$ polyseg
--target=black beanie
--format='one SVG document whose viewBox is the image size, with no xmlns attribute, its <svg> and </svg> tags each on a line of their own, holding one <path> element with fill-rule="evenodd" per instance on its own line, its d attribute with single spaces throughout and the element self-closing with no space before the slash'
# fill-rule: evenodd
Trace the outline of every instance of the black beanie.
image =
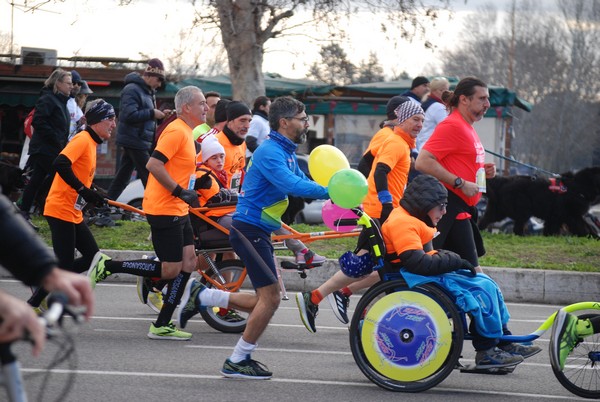
<svg viewBox="0 0 600 402">
<path fill-rule="evenodd" d="M 252 116 L 252 114 L 249 107 L 240 101 L 232 101 L 227 105 L 226 109 L 227 121 L 231 121 L 239 117 L 244 115 L 248 115 Z"/>
<path fill-rule="evenodd" d="M 430 82 L 426 77 L 422 76 L 417 76 L 419 77 L 414 78 L 413 82 L 412 80 L 411 90 L 420 85 L 430 83 Z"/>
<path fill-rule="evenodd" d="M 395 111 L 400 105 L 409 100 L 409 98 L 404 96 L 394 96 L 387 102 L 386 109 L 387 119 L 389 120 L 393 120 L 397 118 Z"/>
<path fill-rule="evenodd" d="M 98 99 L 97 101 L 91 103 L 91 105 L 87 111 L 85 112 L 85 116 L 87 125 L 91 126 L 95 124 L 99 123 L 105 120 L 115 117 L 115 112 L 113 106 L 108 103 L 102 99 Z"/>
<path fill-rule="evenodd" d="M 434 226 L 427 213 L 434 207 L 443 203 L 447 203 L 448 192 L 441 182 L 432 176 L 425 174 L 420 174 L 413 179 L 408 185 L 400 202 L 400 205 L 413 216 L 424 222 L 430 227 Z"/>
<path fill-rule="evenodd" d="M 220 99 L 217 104 L 215 108 L 214 118 L 216 123 L 226 122 L 228 120 L 227 117 L 227 106 L 231 101 L 227 99 Z"/>
</svg>

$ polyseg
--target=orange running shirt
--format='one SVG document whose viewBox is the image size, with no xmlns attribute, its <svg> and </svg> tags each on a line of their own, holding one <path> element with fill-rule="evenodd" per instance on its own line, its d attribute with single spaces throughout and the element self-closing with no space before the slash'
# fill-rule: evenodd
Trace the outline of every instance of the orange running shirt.
<svg viewBox="0 0 600 402">
<path fill-rule="evenodd" d="M 377 154 L 374 160 L 372 168 L 368 178 L 368 193 L 363 203 L 364 210 L 369 216 L 377 218 L 381 216 L 382 205 L 378 198 L 374 177 L 377 164 L 382 163 L 386 165 L 391 169 L 387 176 L 388 186 L 388 190 L 392 196 L 392 203 L 395 208 L 399 206 L 399 201 L 402 197 L 407 184 L 411 161 L 410 158 L 410 150 L 415 147 L 415 139 L 401 129 L 398 125 L 394 130 L 394 134 L 386 137 Z"/>
<path fill-rule="evenodd" d="M 240 192 L 244 174 L 246 147 L 246 143 L 244 142 L 240 145 L 233 145 L 229 140 L 225 134 L 221 131 L 215 136 L 219 141 L 225 150 L 225 154 L 224 169 L 227 174 L 228 188 L 237 193 Z"/>
<path fill-rule="evenodd" d="M 382 233 L 387 253 L 399 255 L 408 250 L 423 250 L 425 244 L 432 240 L 437 230 L 427 225 L 422 221 L 411 215 L 402 207 L 398 207 L 393 210 L 386 221 L 382 226 Z M 438 251 L 432 250 L 427 254 L 433 254 Z M 397 260 L 392 262 L 399 262 Z"/>
<path fill-rule="evenodd" d="M 60 154 L 65 156 L 71 161 L 73 173 L 86 187 L 90 187 L 94 177 L 96 165 L 97 143 L 90 135 L 87 131 L 82 131 L 73 137 Z M 76 207 L 76 203 L 79 196 L 76 191 L 69 185 L 57 174 L 55 174 L 46 202 L 44 209 L 44 215 L 77 224 L 83 222 L 83 215 L 81 209 L 84 204 L 81 204 Z"/>
<path fill-rule="evenodd" d="M 210 189 L 201 189 L 197 190 L 199 197 L 200 206 L 202 207 L 206 206 L 206 203 L 214 196 L 219 193 L 221 187 L 217 178 L 209 173 L 209 175 L 212 180 L 212 184 Z M 213 211 L 207 211 L 205 216 L 213 216 L 220 217 L 227 214 L 235 211 L 236 206 L 232 205 L 231 207 L 227 208 L 220 208 Z M 209 167 L 205 165 L 196 171 L 196 176 L 197 180 L 209 172 L 214 171 Z"/>
<path fill-rule="evenodd" d="M 369 152 L 375 157 L 376 157 L 382 145 L 387 138 L 389 136 L 393 134 L 393 128 L 389 126 L 385 126 L 376 133 L 372 138 L 366 150 L 363 155 Z"/>
<path fill-rule="evenodd" d="M 177 118 L 165 128 L 160 137 L 155 149 L 168 158 L 165 167 L 170 177 L 186 190 L 189 186 L 190 177 L 195 174 L 196 160 L 196 152 L 191 128 L 181 119 Z M 168 190 L 159 183 L 151 172 L 148 179 L 143 201 L 143 208 L 146 213 L 153 215 L 184 216 L 188 214 L 189 207 L 186 202 L 172 195 L 170 190 Z"/>
</svg>

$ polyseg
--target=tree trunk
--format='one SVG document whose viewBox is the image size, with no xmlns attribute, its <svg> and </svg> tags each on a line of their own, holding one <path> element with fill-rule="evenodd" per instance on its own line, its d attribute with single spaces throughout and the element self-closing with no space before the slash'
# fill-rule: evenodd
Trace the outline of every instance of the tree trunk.
<svg viewBox="0 0 600 402">
<path fill-rule="evenodd" d="M 219 17 L 221 34 L 227 53 L 234 100 L 241 100 L 251 107 L 256 97 L 265 94 L 265 87 L 262 69 L 264 49 L 264 42 L 260 37 L 261 31 L 260 22 L 263 16 L 263 10 L 251 0 L 223 0 L 215 2 Z"/>
</svg>

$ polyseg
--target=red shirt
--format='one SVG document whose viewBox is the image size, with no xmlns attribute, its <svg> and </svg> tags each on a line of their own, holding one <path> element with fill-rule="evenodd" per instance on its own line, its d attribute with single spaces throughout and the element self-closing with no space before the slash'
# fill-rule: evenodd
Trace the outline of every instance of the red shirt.
<svg viewBox="0 0 600 402">
<path fill-rule="evenodd" d="M 426 150 L 435 156 L 437 160 L 445 169 L 467 181 L 476 182 L 477 171 L 484 168 L 485 154 L 485 150 L 473 126 L 464 119 L 456 108 L 448 117 L 437 125 L 432 135 L 422 148 Z M 468 197 L 459 189 L 454 189 L 453 187 L 443 183 L 448 189 L 456 194 L 470 206 L 476 205 L 482 194 L 478 193 L 474 196 Z"/>
</svg>

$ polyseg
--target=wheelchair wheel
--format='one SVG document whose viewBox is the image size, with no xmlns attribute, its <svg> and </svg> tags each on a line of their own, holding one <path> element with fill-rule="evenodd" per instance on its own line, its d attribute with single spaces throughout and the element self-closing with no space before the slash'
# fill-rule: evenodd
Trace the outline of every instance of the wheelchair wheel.
<svg viewBox="0 0 600 402">
<path fill-rule="evenodd" d="M 425 284 L 410 289 L 402 278 L 391 281 L 384 281 L 372 287 L 361 299 L 352 318 L 350 330 L 350 345 L 353 356 L 360 369 L 367 378 L 382 388 L 400 392 L 418 392 L 426 390 L 438 384 L 446 378 L 456 366 L 462 350 L 464 331 L 460 315 L 450 298 L 440 289 L 434 285 Z"/>
<path fill-rule="evenodd" d="M 226 333 L 240 333 L 244 331 L 246 326 L 248 314 L 237 310 L 214 307 L 201 310 L 200 313 L 206 323 L 216 330 Z M 223 286 L 228 291 L 234 287 L 233 284 L 244 280 L 246 273 L 244 265 L 240 260 L 226 260 L 216 262 L 215 264 L 219 272 L 226 282 Z M 209 288 L 216 288 L 216 286 L 202 276 L 200 279 L 203 284 Z M 210 271 L 206 273 L 216 282 L 220 282 L 216 272 Z"/>
<path fill-rule="evenodd" d="M 578 396 L 586 398 L 600 399 L 600 334 L 594 334 L 584 338 L 582 342 L 578 343 L 566 358 L 564 371 L 555 364 L 555 360 L 550 358 L 554 374 L 560 383 L 569 391 Z M 597 313 L 587 314 L 578 313 L 578 318 L 583 319 L 595 317 L 600 315 Z"/>
</svg>

